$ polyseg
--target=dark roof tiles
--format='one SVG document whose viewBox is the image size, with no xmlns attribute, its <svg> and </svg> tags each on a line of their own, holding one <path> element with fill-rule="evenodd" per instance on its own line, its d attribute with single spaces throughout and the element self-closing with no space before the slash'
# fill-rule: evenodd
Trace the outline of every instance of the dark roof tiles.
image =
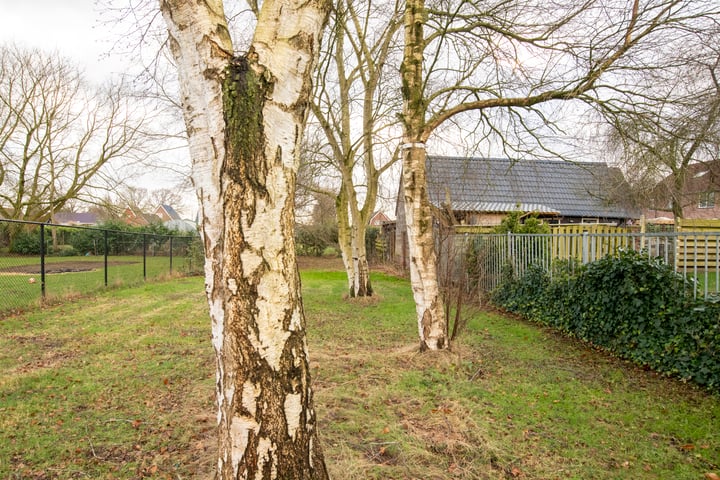
<svg viewBox="0 0 720 480">
<path fill-rule="evenodd" d="M 620 171 L 601 163 L 583 163 L 541 160 L 526 160 L 514 161 L 503 158 L 473 158 L 427 156 L 429 199 L 438 208 L 450 202 L 454 210 L 477 211 L 508 211 L 517 210 L 549 213 L 554 212 L 564 216 L 619 218 L 631 218 L 640 216 L 634 209 L 621 205 L 615 200 L 622 197 L 617 192 L 628 188 Z"/>
</svg>

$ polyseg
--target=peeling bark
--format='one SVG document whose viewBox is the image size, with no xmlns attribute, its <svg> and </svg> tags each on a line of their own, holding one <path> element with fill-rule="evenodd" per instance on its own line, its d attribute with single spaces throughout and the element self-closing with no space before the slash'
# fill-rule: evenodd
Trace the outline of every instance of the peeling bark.
<svg viewBox="0 0 720 480">
<path fill-rule="evenodd" d="M 401 66 L 403 103 L 403 190 L 409 250 L 411 256 L 409 264 L 412 289 L 415 302 L 421 350 L 441 350 L 449 347 L 447 322 L 441 302 L 437 276 L 437 257 L 434 245 L 432 212 L 426 187 L 425 110 L 423 67 L 424 46 L 423 25 L 426 15 L 423 0 L 407 0 L 405 14 L 405 46 L 403 62 Z"/>
<path fill-rule="evenodd" d="M 206 285 L 217 365 L 218 441 L 217 477 L 224 479 L 328 479 L 317 435 L 302 306 L 293 237 L 294 216 L 293 201 L 298 160 L 297 155 L 310 88 L 309 80 L 327 10 L 326 2 L 284 2 L 264 0 L 253 44 L 246 56 L 235 57 L 225 21 L 221 1 L 192 2 L 165 0 L 160 4 L 168 26 L 172 50 L 178 65 L 185 118 L 193 163 L 193 179 L 203 210 L 202 228 L 206 254 Z"/>
<path fill-rule="evenodd" d="M 412 289 L 415 302 L 421 350 L 441 350 L 449 347 L 447 322 L 441 302 L 437 277 L 437 258 L 434 243 L 432 211 L 426 189 L 425 170 L 426 153 L 423 145 L 415 143 L 416 146 L 410 146 L 403 152 L 403 193 L 404 197 L 410 259 L 409 263 Z"/>
</svg>

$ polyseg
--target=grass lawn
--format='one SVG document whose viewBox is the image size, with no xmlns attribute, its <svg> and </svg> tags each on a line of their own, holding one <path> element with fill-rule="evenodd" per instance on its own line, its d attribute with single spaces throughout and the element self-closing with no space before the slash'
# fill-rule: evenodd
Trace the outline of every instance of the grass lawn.
<svg viewBox="0 0 720 480">
<path fill-rule="evenodd" d="M 342 299 L 347 284 L 342 272 L 315 269 L 302 272 L 316 405 L 327 464 L 334 479 L 703 479 L 706 473 L 720 473 L 720 397 L 634 367 L 537 326 L 490 312 L 476 313 L 450 352 L 418 354 L 413 306 L 408 282 L 391 276 L 374 274 L 375 299 L 360 301 Z M 214 451 L 214 363 L 202 278 L 189 278 L 105 292 L 93 297 L 0 320 L 0 479 L 63 479 L 212 478 Z"/>
<path fill-rule="evenodd" d="M 63 298 L 83 295 L 105 288 L 104 260 L 103 256 L 74 256 L 72 257 L 46 257 L 46 301 L 52 303 Z M 38 305 L 41 299 L 40 268 L 40 258 L 36 256 L 0 256 L 0 291 L 4 293 L 0 303 L 0 315 Z M 142 256 L 109 256 L 108 261 L 108 287 L 135 285 L 143 282 L 145 276 L 149 279 L 170 275 L 170 260 L 168 256 L 147 257 L 144 266 Z M 173 272 L 186 272 L 188 259 L 184 257 L 174 257 L 173 262 Z"/>
</svg>

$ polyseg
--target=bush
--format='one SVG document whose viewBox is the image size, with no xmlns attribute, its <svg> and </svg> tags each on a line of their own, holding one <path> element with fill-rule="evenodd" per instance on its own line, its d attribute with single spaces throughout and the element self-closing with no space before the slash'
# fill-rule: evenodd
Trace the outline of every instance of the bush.
<svg viewBox="0 0 720 480">
<path fill-rule="evenodd" d="M 40 233 L 38 227 L 31 230 L 20 230 L 14 237 L 9 249 L 10 253 L 29 255 L 39 255 L 41 251 Z"/>
<path fill-rule="evenodd" d="M 322 256 L 327 247 L 336 247 L 338 240 L 338 233 L 336 225 L 323 224 L 321 225 L 296 225 L 295 234 L 296 251 L 297 255 L 318 256 Z"/>
<path fill-rule="evenodd" d="M 720 389 L 720 307 L 717 302 L 692 299 L 685 279 L 659 260 L 648 259 L 646 255 L 631 251 L 622 251 L 616 256 L 609 256 L 578 269 L 574 275 L 554 276 L 552 280 L 541 268 L 530 268 L 522 278 L 507 277 L 491 297 L 497 305 L 540 322 L 563 330 L 590 343 L 607 348 L 624 357 L 662 372 L 675 375 L 713 389 Z"/>
<path fill-rule="evenodd" d="M 326 246 L 328 247 L 325 247 L 322 253 L 322 257 L 329 258 L 335 258 L 339 256 L 339 253 L 337 249 L 331 246 Z"/>
<path fill-rule="evenodd" d="M 55 248 L 51 248 L 51 254 L 55 256 L 73 256 L 77 255 L 77 251 L 75 249 L 72 245 L 59 245 Z"/>
<path fill-rule="evenodd" d="M 204 260 L 205 262 L 204 246 L 200 237 L 196 237 L 191 239 L 186 249 L 185 256 L 187 261 L 185 271 L 186 274 L 202 274 L 204 270 Z"/>
<path fill-rule="evenodd" d="M 537 214 L 531 214 L 525 217 L 523 212 L 519 211 L 512 211 L 501 222 L 501 224 L 494 228 L 494 233 L 505 234 L 505 233 L 524 234 L 548 234 L 551 232 L 549 225 L 544 223 L 539 219 Z"/>
</svg>

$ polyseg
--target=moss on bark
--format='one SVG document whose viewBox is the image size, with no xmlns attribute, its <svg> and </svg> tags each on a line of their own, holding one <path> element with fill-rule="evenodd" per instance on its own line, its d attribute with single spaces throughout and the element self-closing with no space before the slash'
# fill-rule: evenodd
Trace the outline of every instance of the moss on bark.
<svg viewBox="0 0 720 480">
<path fill-rule="evenodd" d="M 267 95 L 273 84 L 261 73 L 262 69 L 250 63 L 249 56 L 236 57 L 228 64 L 223 84 L 223 109 L 226 127 L 225 132 L 225 143 L 227 154 L 224 171 L 233 181 L 259 192 L 265 192 L 265 181 L 267 173 L 267 166 L 264 156 L 265 135 L 263 127 L 263 109 Z"/>
</svg>

